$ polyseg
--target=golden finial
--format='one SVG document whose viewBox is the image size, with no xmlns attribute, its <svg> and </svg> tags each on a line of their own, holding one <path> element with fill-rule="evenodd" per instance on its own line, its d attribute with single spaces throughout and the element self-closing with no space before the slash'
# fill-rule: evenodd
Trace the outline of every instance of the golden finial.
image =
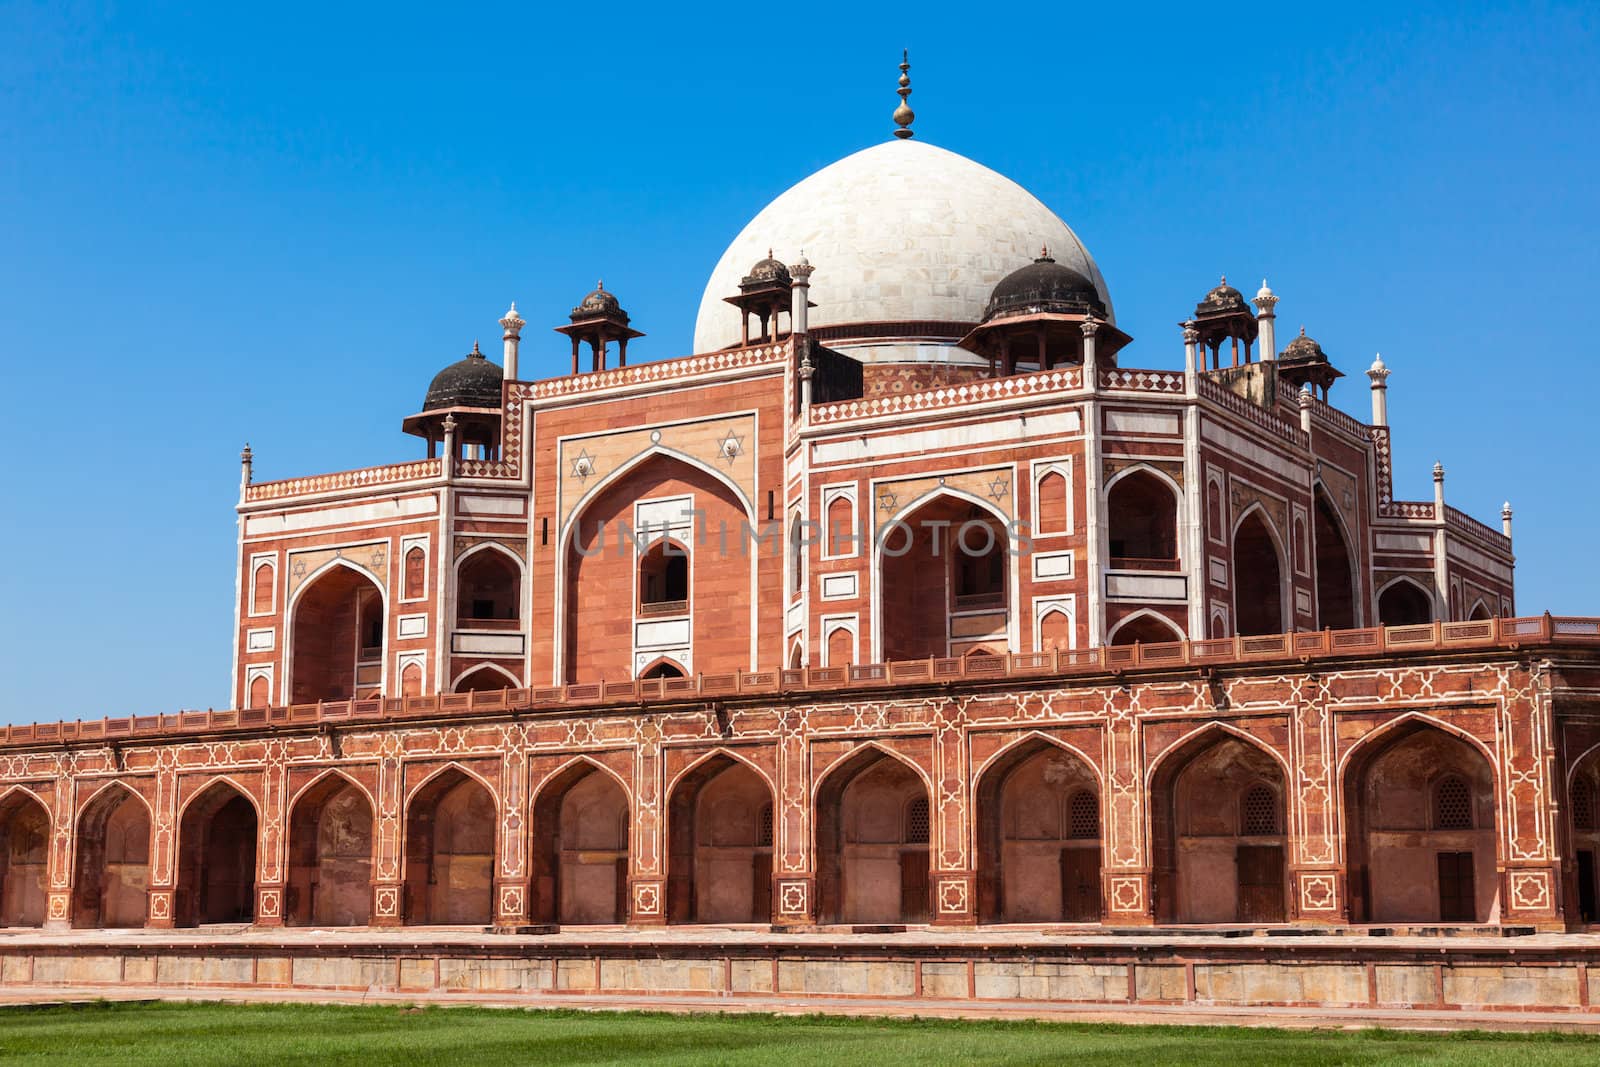
<svg viewBox="0 0 1600 1067">
<path fill-rule="evenodd" d="M 895 137 L 903 139 L 911 138 L 914 134 L 910 127 L 915 117 L 913 110 L 909 107 L 907 99 L 911 92 L 909 73 L 908 50 L 903 50 L 902 63 L 898 66 L 901 72 L 897 92 L 901 100 L 893 115 L 893 120 L 900 128 L 894 131 Z"/>
</svg>

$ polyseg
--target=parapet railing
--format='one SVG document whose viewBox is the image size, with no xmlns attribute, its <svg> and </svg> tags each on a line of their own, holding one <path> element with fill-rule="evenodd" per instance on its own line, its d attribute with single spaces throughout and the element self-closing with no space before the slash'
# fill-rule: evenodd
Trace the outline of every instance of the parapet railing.
<svg viewBox="0 0 1600 1067">
<path fill-rule="evenodd" d="M 1600 647 L 1600 618 L 1544 616 L 1323 631 L 1069 650 L 910 660 L 876 664 L 753 671 L 450 694 L 365 699 L 230 710 L 181 711 L 172 714 L 7 726 L 0 730 L 0 744 L 13 745 L 150 738 L 173 733 L 410 719 L 473 712 L 550 712 L 607 706 L 644 707 L 652 703 L 681 703 L 732 697 L 883 690 L 909 685 L 1117 675 L 1132 670 L 1333 659 L 1357 655 L 1503 649 L 1548 645 Z"/>
<path fill-rule="evenodd" d="M 379 466 L 251 484 L 245 487 L 244 497 L 246 504 L 353 488 L 435 480 L 443 475 L 442 459 L 438 457 Z"/>
</svg>

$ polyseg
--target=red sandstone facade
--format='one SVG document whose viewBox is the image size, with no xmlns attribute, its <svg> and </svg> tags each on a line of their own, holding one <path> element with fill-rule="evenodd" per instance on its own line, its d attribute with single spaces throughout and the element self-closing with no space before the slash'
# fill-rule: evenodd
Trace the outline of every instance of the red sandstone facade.
<svg viewBox="0 0 1600 1067">
<path fill-rule="evenodd" d="M 1186 327 L 1184 369 L 1126 368 L 1097 270 L 1066 270 L 1044 255 L 999 282 L 983 312 L 809 325 L 811 264 L 762 260 L 728 297 L 744 324 L 733 345 L 685 358 L 606 369 L 608 347 L 641 336 L 603 289 L 572 311 L 573 374 L 534 382 L 515 378 L 523 320 L 503 319 L 507 375 L 477 353 L 441 374 L 406 430 L 428 440 L 428 458 L 377 468 L 255 484 L 247 452 L 240 510 L 234 711 L 12 728 L 0 736 L 0 925 L 165 926 L 244 920 L 266 925 L 733 923 L 896 925 L 908 923 L 1505 923 L 1576 927 L 1594 917 L 1600 626 L 1583 620 L 1515 619 L 1509 509 L 1496 531 L 1444 505 L 1441 469 L 1432 502 L 1394 500 L 1382 362 L 1372 368 L 1372 425 L 1326 402 L 1335 371 L 1308 337 L 1273 352 L 1274 293 L 1213 289 Z"/>
</svg>

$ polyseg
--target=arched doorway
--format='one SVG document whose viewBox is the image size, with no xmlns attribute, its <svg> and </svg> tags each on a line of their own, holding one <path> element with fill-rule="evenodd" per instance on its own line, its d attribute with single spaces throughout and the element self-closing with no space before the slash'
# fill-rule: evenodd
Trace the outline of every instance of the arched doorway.
<svg viewBox="0 0 1600 1067">
<path fill-rule="evenodd" d="M 1315 494 L 1314 523 L 1318 616 L 1320 628 L 1335 630 L 1353 629 L 1357 626 L 1353 557 L 1344 533 L 1343 525 L 1320 484 Z"/>
<path fill-rule="evenodd" d="M 380 691 L 386 630 L 383 597 L 378 585 L 367 575 L 348 565 L 336 564 L 326 569 L 299 593 L 293 610 L 291 664 L 293 702 L 337 701 L 372 695 Z"/>
<path fill-rule="evenodd" d="M 879 597 L 884 660 L 897 660 L 964 655 L 977 646 L 1005 651 L 1008 646 L 1010 541 L 1003 519 L 985 506 L 942 493 L 884 527 L 879 533 L 877 549 L 882 575 Z"/>
<path fill-rule="evenodd" d="M 1111 568 L 1118 569 L 1171 571 L 1180 569 L 1177 530 L 1177 496 L 1173 487 L 1150 471 L 1140 469 L 1121 476 L 1112 483 L 1107 492 L 1107 522 Z"/>
<path fill-rule="evenodd" d="M 180 821 L 178 874 L 174 920 L 179 926 L 250 921 L 254 915 L 258 826 L 256 809 L 249 799 L 229 783 L 215 781 L 189 802 Z"/>
<path fill-rule="evenodd" d="M 497 821 L 495 799 L 483 783 L 453 766 L 434 776 L 413 795 L 406 816 L 405 922 L 409 925 L 489 925 L 493 916 L 493 867 Z"/>
<path fill-rule="evenodd" d="M 1260 508 L 1250 510 L 1235 529 L 1232 562 L 1232 573 L 1235 591 L 1236 632 L 1242 636 L 1284 633 L 1288 629 L 1283 586 L 1283 557 Z"/>
<path fill-rule="evenodd" d="M 1151 808 L 1156 913 L 1158 921 L 1170 923 L 1276 923 L 1288 919 L 1288 899 L 1285 782 L 1281 764 L 1259 746 L 1226 730 L 1214 727 L 1195 736 L 1161 760 L 1152 779 Z"/>
<path fill-rule="evenodd" d="M 1402 626 L 1426 624 L 1433 621 L 1433 610 L 1432 597 L 1419 585 L 1409 578 L 1400 578 L 1393 581 L 1380 592 L 1378 600 L 1379 624 L 1385 626 Z"/>
<path fill-rule="evenodd" d="M 591 762 L 577 761 L 558 774 L 540 790 L 534 806 L 533 870 L 534 878 L 533 908 L 538 921 L 571 924 L 609 924 L 625 922 L 628 914 L 630 806 L 627 795 L 617 779 Z"/>
<path fill-rule="evenodd" d="M 1039 737 L 1012 748 L 985 771 L 977 790 L 977 864 L 979 920 L 983 922 L 1098 922 L 1102 917 L 1099 789 L 1093 771 L 1076 755 Z"/>
<path fill-rule="evenodd" d="M 1600 753 L 1591 753 L 1574 771 L 1569 788 L 1567 807 L 1572 844 L 1571 853 L 1572 883 L 1569 888 L 1570 899 L 1569 916 L 1575 904 L 1575 918 L 1578 923 L 1588 925 L 1600 922 Z"/>
<path fill-rule="evenodd" d="M 373 812 L 366 795 L 353 781 L 332 773 L 305 791 L 294 804 L 289 827 L 288 882 L 284 913 L 288 925 L 361 926 L 370 922 L 372 890 Z"/>
<path fill-rule="evenodd" d="M 502 669 L 485 665 L 472 670 L 457 681 L 453 690 L 458 693 L 477 692 L 499 692 L 509 689 L 521 688 L 519 680 L 510 676 Z"/>
<path fill-rule="evenodd" d="M 685 774 L 674 789 L 669 806 L 668 920 L 681 923 L 769 923 L 772 916 L 773 835 L 773 799 L 766 781 L 748 765 L 722 754 L 704 761 Z"/>
<path fill-rule="evenodd" d="M 49 860 L 50 816 L 43 804 L 30 794 L 17 788 L 0 800 L 0 927 L 36 927 L 44 925 L 48 903 L 47 883 Z"/>
<path fill-rule="evenodd" d="M 151 826 L 148 807 L 134 792 L 119 783 L 106 787 L 89 802 L 78 819 L 72 925 L 85 928 L 142 928 L 147 918 Z"/>
<path fill-rule="evenodd" d="M 1184 636 L 1171 621 L 1146 610 L 1131 616 L 1119 623 L 1111 632 L 1109 644 L 1114 646 L 1167 643 L 1182 641 Z"/>
<path fill-rule="evenodd" d="M 471 628 L 514 629 L 518 628 L 521 603 L 521 575 L 519 563 L 506 552 L 494 547 L 477 549 L 463 559 L 458 569 L 457 603 L 457 626 Z"/>
<path fill-rule="evenodd" d="M 816 847 L 818 914 L 822 922 L 857 924 L 889 924 L 924 922 L 929 916 L 930 812 L 928 791 L 921 777 L 906 764 L 876 748 L 864 748 L 830 771 L 816 794 Z"/>
<path fill-rule="evenodd" d="M 1486 922 L 1497 910 L 1495 777 L 1491 763 L 1476 746 L 1436 726 L 1411 719 L 1366 741 L 1351 757 L 1345 772 L 1348 883 L 1352 918 L 1358 922 Z"/>
</svg>

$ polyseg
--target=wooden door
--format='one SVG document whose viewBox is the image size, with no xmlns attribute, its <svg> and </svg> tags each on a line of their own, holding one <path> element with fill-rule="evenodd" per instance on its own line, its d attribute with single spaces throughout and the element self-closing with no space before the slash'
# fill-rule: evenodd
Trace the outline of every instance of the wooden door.
<svg viewBox="0 0 1600 1067">
<path fill-rule="evenodd" d="M 761 851 L 754 854 L 752 866 L 752 893 L 751 922 L 768 923 L 773 922 L 772 911 L 772 856 L 770 852 Z"/>
<path fill-rule="evenodd" d="M 1440 911 L 1440 922 L 1476 922 L 1475 890 L 1473 852 L 1438 852 L 1437 859 Z"/>
<path fill-rule="evenodd" d="M 1060 855 L 1060 866 L 1062 905 L 1062 918 L 1069 922 L 1097 922 L 1101 919 L 1100 852 L 1099 848 L 1063 848 Z"/>
<path fill-rule="evenodd" d="M 922 922 L 927 920 L 929 900 L 929 851 L 919 849 L 902 851 L 900 855 L 901 887 L 901 917 L 903 922 Z"/>
<path fill-rule="evenodd" d="M 1239 921 L 1250 923 L 1285 922 L 1284 887 L 1284 852 L 1281 845 L 1239 845 L 1236 852 L 1239 894 Z"/>
<path fill-rule="evenodd" d="M 1597 909 L 1597 888 L 1595 854 L 1592 850 L 1580 850 L 1577 855 L 1577 874 L 1580 921 L 1587 923 L 1596 923 Z"/>
</svg>

